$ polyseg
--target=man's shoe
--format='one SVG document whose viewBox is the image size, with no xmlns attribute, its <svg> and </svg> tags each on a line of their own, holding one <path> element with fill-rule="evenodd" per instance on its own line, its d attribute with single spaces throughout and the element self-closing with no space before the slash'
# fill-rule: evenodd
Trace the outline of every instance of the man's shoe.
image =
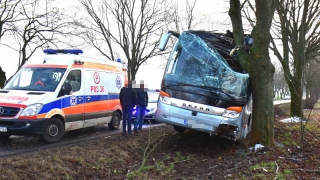
<svg viewBox="0 0 320 180">
<path fill-rule="evenodd" d="M 143 130 L 141 129 L 138 130 L 141 132 L 143 132 Z"/>
<path fill-rule="evenodd" d="M 128 134 L 125 132 L 122 133 L 123 136 Z"/>
<path fill-rule="evenodd" d="M 128 135 L 133 135 L 134 133 L 133 132 L 129 132 Z"/>
<path fill-rule="evenodd" d="M 138 133 L 138 131 L 136 130 L 134 130 L 134 133 Z"/>
</svg>

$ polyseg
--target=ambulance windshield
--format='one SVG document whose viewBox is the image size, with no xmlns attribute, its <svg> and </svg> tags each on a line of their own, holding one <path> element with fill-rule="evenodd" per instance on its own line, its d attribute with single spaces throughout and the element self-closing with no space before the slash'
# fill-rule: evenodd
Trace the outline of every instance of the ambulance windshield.
<svg viewBox="0 0 320 180">
<path fill-rule="evenodd" d="M 10 90 L 20 90 L 41 91 L 46 91 L 51 92 L 55 91 L 55 90 L 64 74 L 66 70 L 65 68 L 59 68 L 39 67 L 28 67 L 24 68 L 21 68 L 14 76 L 9 79 L 9 81 L 3 89 Z"/>
</svg>

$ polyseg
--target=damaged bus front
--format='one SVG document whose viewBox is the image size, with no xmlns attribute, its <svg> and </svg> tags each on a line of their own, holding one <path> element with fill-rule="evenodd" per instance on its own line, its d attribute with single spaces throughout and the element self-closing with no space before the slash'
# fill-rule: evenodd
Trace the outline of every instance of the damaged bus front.
<svg viewBox="0 0 320 180">
<path fill-rule="evenodd" d="M 173 48 L 169 57 L 162 81 L 160 94 L 157 107 L 156 116 L 156 121 L 173 125 L 176 131 L 182 132 L 186 129 L 193 129 L 224 137 L 233 140 L 244 139 L 251 130 L 251 124 L 252 103 L 249 76 L 240 65 L 236 55 L 230 55 L 231 50 L 235 47 L 232 44 L 232 39 L 220 34 L 201 31 L 185 31 L 180 34 L 170 31 L 163 35 L 160 44 L 159 49 L 164 50 L 171 35 L 178 38 Z"/>
</svg>

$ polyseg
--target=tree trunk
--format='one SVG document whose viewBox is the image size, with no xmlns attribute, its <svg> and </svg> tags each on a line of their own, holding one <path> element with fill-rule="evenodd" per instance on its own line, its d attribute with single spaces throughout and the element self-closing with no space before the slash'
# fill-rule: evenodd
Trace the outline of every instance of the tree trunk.
<svg viewBox="0 0 320 180">
<path fill-rule="evenodd" d="M 249 73 L 252 84 L 253 96 L 252 130 L 250 138 L 250 144 L 253 145 L 260 142 L 266 146 L 272 146 L 274 142 L 274 118 L 273 95 L 273 76 L 275 69 L 271 62 L 268 49 L 271 37 L 270 32 L 271 24 L 276 4 L 274 0 L 266 1 L 260 0 L 256 0 L 256 12 L 257 22 L 252 31 L 253 45 L 250 50 L 250 54 L 245 55 L 243 51 L 238 51 L 238 56 L 241 64 Z M 239 0 L 230 0 L 230 6 L 229 15 L 231 18 L 233 28 L 235 44 L 241 46 L 243 42 L 243 30 L 241 16 L 241 4 Z"/>
<path fill-rule="evenodd" d="M 293 79 L 292 83 L 290 83 L 288 84 L 290 91 L 291 100 L 290 109 L 290 116 L 293 117 L 302 117 L 302 90 L 301 81 L 299 81 L 299 79 L 301 80 L 302 79 L 295 76 Z"/>
<path fill-rule="evenodd" d="M 257 143 L 262 143 L 267 146 L 273 145 L 274 141 L 274 118 L 273 95 L 273 81 L 274 67 L 271 62 L 268 51 L 269 37 L 269 32 L 260 33 L 264 31 L 262 29 L 258 30 L 256 26 L 252 33 L 255 44 L 253 47 L 251 52 L 250 75 L 252 83 L 253 97 L 252 129 L 252 133 L 250 139 L 250 144 L 253 145 Z"/>
<path fill-rule="evenodd" d="M 304 86 L 306 87 L 306 93 L 305 91 L 306 95 L 306 99 L 309 98 L 310 94 L 310 89 L 309 85 Z"/>
<path fill-rule="evenodd" d="M 136 72 L 133 72 L 133 69 L 131 72 L 131 80 L 135 80 L 136 79 L 135 75 L 136 77 Z"/>
<path fill-rule="evenodd" d="M 6 80 L 6 74 L 2 69 L 0 66 L 0 89 L 4 87 L 4 84 Z"/>
</svg>

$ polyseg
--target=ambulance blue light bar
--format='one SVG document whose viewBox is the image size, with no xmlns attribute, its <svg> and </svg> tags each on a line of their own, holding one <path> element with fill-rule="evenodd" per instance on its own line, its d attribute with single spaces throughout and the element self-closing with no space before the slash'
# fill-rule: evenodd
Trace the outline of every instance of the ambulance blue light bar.
<svg viewBox="0 0 320 180">
<path fill-rule="evenodd" d="M 74 55 L 82 54 L 83 52 L 83 50 L 79 49 L 45 49 L 42 51 L 46 54 L 60 54 L 58 53 L 63 54 L 76 54 Z"/>
</svg>

